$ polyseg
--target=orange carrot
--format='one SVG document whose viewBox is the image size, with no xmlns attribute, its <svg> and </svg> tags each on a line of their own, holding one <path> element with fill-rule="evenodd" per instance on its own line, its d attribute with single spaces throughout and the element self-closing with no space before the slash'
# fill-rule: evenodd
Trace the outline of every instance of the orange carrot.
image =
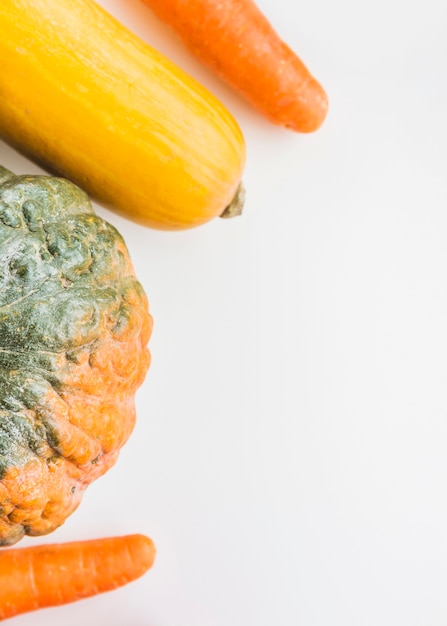
<svg viewBox="0 0 447 626">
<path fill-rule="evenodd" d="M 143 0 L 161 20 L 170 25 L 177 33 L 191 52 L 242 95 L 256 108 L 274 123 L 285 126 L 297 132 L 312 132 L 320 127 L 327 113 L 328 101 L 324 90 L 293 51 L 283 42 L 253 0 Z"/>
<path fill-rule="evenodd" d="M 0 552 L 0 620 L 38 609 L 61 605 L 117 588 L 143 575 L 151 566 L 154 560 L 155 550 L 152 541 L 143 535 L 128 535 L 128 536 L 105 538 L 61 544 L 43 545 L 20 549 L 8 549 Z"/>
</svg>

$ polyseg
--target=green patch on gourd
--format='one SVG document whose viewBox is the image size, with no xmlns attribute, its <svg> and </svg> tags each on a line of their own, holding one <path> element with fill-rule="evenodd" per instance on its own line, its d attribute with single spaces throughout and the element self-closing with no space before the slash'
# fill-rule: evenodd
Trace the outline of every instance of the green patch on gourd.
<svg viewBox="0 0 447 626">
<path fill-rule="evenodd" d="M 147 345 L 151 324 L 145 293 L 135 276 L 124 241 L 115 228 L 95 214 L 86 193 L 67 180 L 46 176 L 16 176 L 0 166 L 0 543 L 16 541 L 23 533 L 40 534 L 58 526 L 77 505 L 83 489 L 113 463 L 133 424 L 133 397 L 149 366 Z M 15 476 L 14 468 L 24 469 L 19 493 L 13 494 Z M 28 494 L 23 492 L 29 466 L 33 472 Z M 104 407 L 121 417 L 123 424 L 112 420 Z M 48 480 L 51 486 L 45 499 L 45 486 L 36 482 Z M 123 433 L 103 432 L 109 428 L 121 429 Z M 2 502 L 1 491 L 4 487 L 9 491 Z M 33 488 L 39 496 L 33 499 Z"/>
</svg>

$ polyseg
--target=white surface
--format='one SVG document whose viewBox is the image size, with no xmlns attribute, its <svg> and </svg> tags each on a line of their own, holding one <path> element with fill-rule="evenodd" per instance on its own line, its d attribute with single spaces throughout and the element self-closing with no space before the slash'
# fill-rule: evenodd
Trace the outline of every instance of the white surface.
<svg viewBox="0 0 447 626">
<path fill-rule="evenodd" d="M 384 0 L 368 3 L 349 0 L 300 2 L 259 0 L 259 4 L 286 41 L 297 51 L 329 91 L 331 109 L 324 127 L 314 135 L 300 136 L 268 124 L 196 62 L 138 0 L 101 0 L 102 5 L 210 88 L 233 111 L 245 134 L 248 151 L 246 174 L 247 200 L 244 216 L 231 221 L 217 220 L 195 230 L 169 234 L 145 229 L 98 208 L 124 234 L 140 279 L 148 294 L 156 324 L 150 346 L 154 362 L 138 398 L 139 422 L 116 467 L 90 487 L 81 506 L 59 531 L 41 541 L 57 541 L 142 531 L 153 538 L 159 550 L 154 568 L 141 580 L 101 597 L 14 619 L 14 625 L 212 626 L 444 626 L 447 622 L 447 282 L 447 122 L 447 4 L 431 0 L 423 4 Z M 37 172 L 39 168 L 0 143 L 0 162 L 18 172 Z"/>
</svg>

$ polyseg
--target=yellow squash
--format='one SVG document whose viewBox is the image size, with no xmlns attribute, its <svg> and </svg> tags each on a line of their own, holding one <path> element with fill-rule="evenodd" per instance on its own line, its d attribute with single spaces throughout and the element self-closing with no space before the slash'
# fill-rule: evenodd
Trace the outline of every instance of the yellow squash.
<svg viewBox="0 0 447 626">
<path fill-rule="evenodd" d="M 245 144 L 240 128 L 228 110 L 207 90 L 159 53 L 134 35 L 92 0 L 0 0 L 0 137 L 51 172 L 66 177 L 81 187 L 96 201 L 135 221 L 150 227 L 173 230 L 196 226 L 224 213 L 236 212 L 242 200 L 241 181 L 245 158 Z"/>
</svg>

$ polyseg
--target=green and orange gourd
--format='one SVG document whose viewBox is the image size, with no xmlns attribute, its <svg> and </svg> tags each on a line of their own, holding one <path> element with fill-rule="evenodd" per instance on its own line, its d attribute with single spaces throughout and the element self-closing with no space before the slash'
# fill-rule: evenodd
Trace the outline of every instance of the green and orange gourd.
<svg viewBox="0 0 447 626">
<path fill-rule="evenodd" d="M 135 420 L 135 393 L 145 377 L 151 360 L 147 345 L 151 334 L 152 320 L 143 288 L 136 278 L 126 245 L 116 229 L 94 213 L 90 200 L 84 192 L 68 180 L 47 176 L 16 176 L 0 166 L 0 545 L 14 544 L 25 535 L 41 535 L 53 531 L 76 509 L 87 486 L 112 466 L 133 428 Z"/>
</svg>

